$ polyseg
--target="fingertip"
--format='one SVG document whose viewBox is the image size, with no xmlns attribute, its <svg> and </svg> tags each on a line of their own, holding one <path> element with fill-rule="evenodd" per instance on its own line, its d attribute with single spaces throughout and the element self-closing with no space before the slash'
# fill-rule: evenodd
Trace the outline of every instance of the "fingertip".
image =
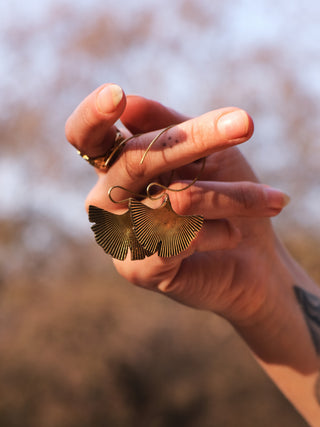
<svg viewBox="0 0 320 427">
<path fill-rule="evenodd" d="M 263 185 L 263 189 L 267 203 L 267 207 L 277 210 L 281 210 L 289 204 L 291 199 L 287 194 L 280 190 L 269 186 L 267 185 Z"/>
<path fill-rule="evenodd" d="M 113 125 L 120 117 L 126 105 L 126 97 L 124 92 L 121 87 L 115 84 L 104 84 L 92 92 L 79 104 L 66 121 L 65 128 L 65 134 L 68 141 L 80 151 L 91 157 L 103 155 L 106 151 L 109 140 L 113 142 L 116 131 Z"/>
<path fill-rule="evenodd" d="M 238 141 L 244 139 L 249 139 L 252 135 L 254 130 L 254 126 L 253 121 L 250 115 L 246 111 L 239 109 L 234 110 L 226 112 L 219 117 L 217 123 L 217 128 L 219 132 L 221 138 L 233 142 Z"/>
<path fill-rule="evenodd" d="M 103 86 L 97 93 L 96 100 L 96 107 L 98 111 L 103 114 L 108 114 L 113 113 L 119 109 L 120 104 L 124 110 L 125 104 L 125 95 L 123 89 L 119 86 L 115 84 L 108 84 Z"/>
</svg>

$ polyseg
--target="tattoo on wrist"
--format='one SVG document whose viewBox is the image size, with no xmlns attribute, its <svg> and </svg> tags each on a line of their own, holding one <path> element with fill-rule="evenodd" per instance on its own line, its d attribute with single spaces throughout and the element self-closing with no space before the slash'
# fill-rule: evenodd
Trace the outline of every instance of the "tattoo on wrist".
<svg viewBox="0 0 320 427">
<path fill-rule="evenodd" d="M 320 374 L 319 374 L 316 381 L 314 388 L 314 391 L 316 399 L 318 404 L 320 405 Z"/>
<path fill-rule="evenodd" d="M 317 296 L 295 285 L 293 288 L 297 299 L 301 307 L 304 316 L 317 354 L 320 355 L 320 298 Z M 319 374 L 315 383 L 314 388 L 314 393 L 318 404 L 320 405 L 320 374 Z"/>
<path fill-rule="evenodd" d="M 295 285 L 293 288 L 297 299 L 301 307 L 315 348 L 317 354 L 320 355 L 320 298 L 317 296 Z"/>
</svg>

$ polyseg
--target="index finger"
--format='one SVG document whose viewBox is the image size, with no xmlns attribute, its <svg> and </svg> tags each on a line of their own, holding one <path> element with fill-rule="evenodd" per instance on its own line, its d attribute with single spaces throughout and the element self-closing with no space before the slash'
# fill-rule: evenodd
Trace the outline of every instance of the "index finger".
<svg viewBox="0 0 320 427">
<path fill-rule="evenodd" d="M 250 116 L 243 110 L 232 107 L 212 111 L 196 118 L 188 120 L 165 131 L 151 148 L 142 164 L 141 160 L 150 142 L 159 132 L 152 132 L 144 134 L 133 139 L 128 143 L 119 160 L 113 165 L 104 179 L 111 185 L 121 185 L 135 192 L 153 177 L 188 164 L 215 152 L 243 142 L 249 139 L 253 132 L 253 122 Z"/>
</svg>

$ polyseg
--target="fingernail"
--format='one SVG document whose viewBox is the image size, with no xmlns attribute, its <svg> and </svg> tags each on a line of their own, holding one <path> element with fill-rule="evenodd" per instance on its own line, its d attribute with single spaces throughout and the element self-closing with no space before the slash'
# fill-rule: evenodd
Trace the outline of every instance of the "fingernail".
<svg viewBox="0 0 320 427">
<path fill-rule="evenodd" d="M 291 200 L 290 196 L 284 193 L 284 203 L 283 207 L 287 206 L 290 202 Z"/>
<path fill-rule="evenodd" d="M 266 186 L 265 189 L 266 198 L 267 198 L 268 207 L 275 209 L 281 209 L 288 205 L 291 199 L 288 195 L 280 190 Z"/>
<path fill-rule="evenodd" d="M 123 91 L 118 85 L 112 84 L 106 86 L 98 93 L 97 100 L 97 108 L 101 113 L 105 114 L 114 112 L 123 98 Z"/>
<path fill-rule="evenodd" d="M 231 141 L 239 138 L 247 136 L 249 131 L 249 118 L 246 112 L 242 110 L 235 110 L 235 111 L 222 115 L 219 119 L 217 125 L 219 131 L 221 136 L 226 139 Z"/>
</svg>

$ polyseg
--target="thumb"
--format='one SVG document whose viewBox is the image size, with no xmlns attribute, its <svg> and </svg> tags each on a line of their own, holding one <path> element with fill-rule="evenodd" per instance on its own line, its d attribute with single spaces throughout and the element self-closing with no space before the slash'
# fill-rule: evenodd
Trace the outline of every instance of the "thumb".
<svg viewBox="0 0 320 427">
<path fill-rule="evenodd" d="M 104 154 L 115 139 L 116 129 L 113 125 L 119 118 L 126 106 L 126 97 L 123 91 L 118 85 L 112 84 L 106 84 L 99 87 L 83 100 L 70 116 L 66 122 L 65 131 L 68 141 L 82 153 L 86 154 L 91 157 L 99 156 Z"/>
</svg>

